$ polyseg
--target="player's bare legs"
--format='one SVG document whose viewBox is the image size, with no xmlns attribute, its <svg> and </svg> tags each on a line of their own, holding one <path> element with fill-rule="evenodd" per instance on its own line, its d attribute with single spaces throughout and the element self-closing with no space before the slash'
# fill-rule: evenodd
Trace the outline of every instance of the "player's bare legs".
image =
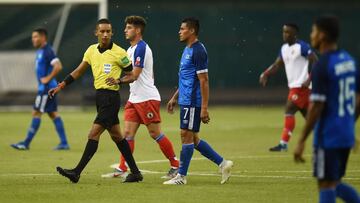
<svg viewBox="0 0 360 203">
<path fill-rule="evenodd" d="M 284 126 L 281 137 L 280 143 L 276 146 L 269 149 L 269 151 L 276 152 L 283 151 L 287 151 L 287 146 L 290 139 L 292 135 L 293 131 L 295 127 L 295 113 L 301 110 L 290 100 L 288 100 L 285 107 L 285 117 Z M 302 115 L 304 111 L 302 109 Z"/>
</svg>

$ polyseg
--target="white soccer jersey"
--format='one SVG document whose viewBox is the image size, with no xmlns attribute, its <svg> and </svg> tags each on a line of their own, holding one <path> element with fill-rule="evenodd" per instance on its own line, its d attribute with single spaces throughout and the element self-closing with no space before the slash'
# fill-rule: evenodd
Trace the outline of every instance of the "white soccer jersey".
<svg viewBox="0 0 360 203">
<path fill-rule="evenodd" d="M 152 52 L 149 46 L 142 40 L 134 46 L 128 48 L 127 52 L 132 62 L 133 67 L 139 67 L 143 69 L 137 80 L 130 84 L 130 91 L 129 102 L 134 103 L 138 103 L 147 101 L 151 100 L 155 100 L 159 101 L 161 100 L 159 92 L 154 84 L 153 63 L 153 59 Z"/>
<path fill-rule="evenodd" d="M 307 80 L 309 76 L 308 69 L 309 64 L 308 55 L 313 52 L 312 51 L 310 47 L 306 42 L 299 40 L 297 40 L 295 44 L 291 45 L 287 43 L 282 46 L 280 52 L 279 56 L 283 61 L 285 65 L 285 67 L 288 83 L 288 87 L 291 88 L 297 88 L 301 87 L 303 83 Z"/>
</svg>

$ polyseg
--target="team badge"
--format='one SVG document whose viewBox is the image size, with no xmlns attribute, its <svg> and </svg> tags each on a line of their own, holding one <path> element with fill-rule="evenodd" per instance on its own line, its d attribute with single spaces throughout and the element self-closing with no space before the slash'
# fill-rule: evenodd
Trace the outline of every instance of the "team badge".
<svg viewBox="0 0 360 203">
<path fill-rule="evenodd" d="M 147 118 L 152 119 L 154 116 L 155 115 L 151 112 L 150 112 L 148 113 L 147 114 Z"/>
<path fill-rule="evenodd" d="M 121 60 L 122 63 L 125 64 L 125 65 L 129 63 L 129 61 L 128 57 L 123 57 Z"/>
<path fill-rule="evenodd" d="M 138 56 L 135 61 L 135 66 L 139 66 L 141 61 L 141 57 L 139 56 Z"/>
<path fill-rule="evenodd" d="M 295 95 L 292 95 L 291 99 L 294 101 L 296 101 L 298 99 L 298 95 L 297 94 L 293 94 Z"/>
</svg>

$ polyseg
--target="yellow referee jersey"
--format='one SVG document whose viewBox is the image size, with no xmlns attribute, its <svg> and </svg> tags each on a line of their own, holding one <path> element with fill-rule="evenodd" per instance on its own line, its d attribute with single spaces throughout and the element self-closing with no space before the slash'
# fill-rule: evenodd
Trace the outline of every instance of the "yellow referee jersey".
<svg viewBox="0 0 360 203">
<path fill-rule="evenodd" d="M 94 85 L 95 89 L 102 89 L 115 90 L 115 91 L 119 90 L 119 85 L 110 86 L 106 84 L 105 80 L 110 77 L 117 79 L 119 78 L 122 72 L 122 69 L 128 67 L 132 63 L 129 58 L 126 51 L 119 46 L 114 43 L 113 42 L 109 49 L 102 53 L 101 54 L 98 48 L 99 44 L 94 44 L 89 47 L 84 54 L 83 61 L 87 62 L 91 67 L 94 79 Z"/>
</svg>

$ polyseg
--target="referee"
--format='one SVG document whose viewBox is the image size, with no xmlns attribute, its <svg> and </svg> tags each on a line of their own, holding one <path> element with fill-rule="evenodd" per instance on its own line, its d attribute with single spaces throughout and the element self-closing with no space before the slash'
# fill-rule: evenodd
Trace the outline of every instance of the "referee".
<svg viewBox="0 0 360 203">
<path fill-rule="evenodd" d="M 121 134 L 118 116 L 120 105 L 119 85 L 110 86 L 106 84 L 106 79 L 110 77 L 115 78 L 119 78 L 123 70 L 127 74 L 131 74 L 132 68 L 132 64 L 125 50 L 113 43 L 111 39 L 113 34 L 111 22 L 107 19 L 99 19 L 96 25 L 95 35 L 98 39 L 98 43 L 90 46 L 86 51 L 84 55 L 83 60 L 78 67 L 61 82 L 57 87 L 49 90 L 50 98 L 80 77 L 87 69 L 90 64 L 94 79 L 94 86 L 96 90 L 96 101 L 97 115 L 88 136 L 88 141 L 82 156 L 77 166 L 72 169 L 64 169 L 57 166 L 57 171 L 74 183 L 78 183 L 81 173 L 97 150 L 100 136 L 105 130 L 107 130 L 128 164 L 131 172 L 123 182 L 138 182 L 144 180 L 137 166 L 133 157 L 128 143 Z"/>
</svg>

